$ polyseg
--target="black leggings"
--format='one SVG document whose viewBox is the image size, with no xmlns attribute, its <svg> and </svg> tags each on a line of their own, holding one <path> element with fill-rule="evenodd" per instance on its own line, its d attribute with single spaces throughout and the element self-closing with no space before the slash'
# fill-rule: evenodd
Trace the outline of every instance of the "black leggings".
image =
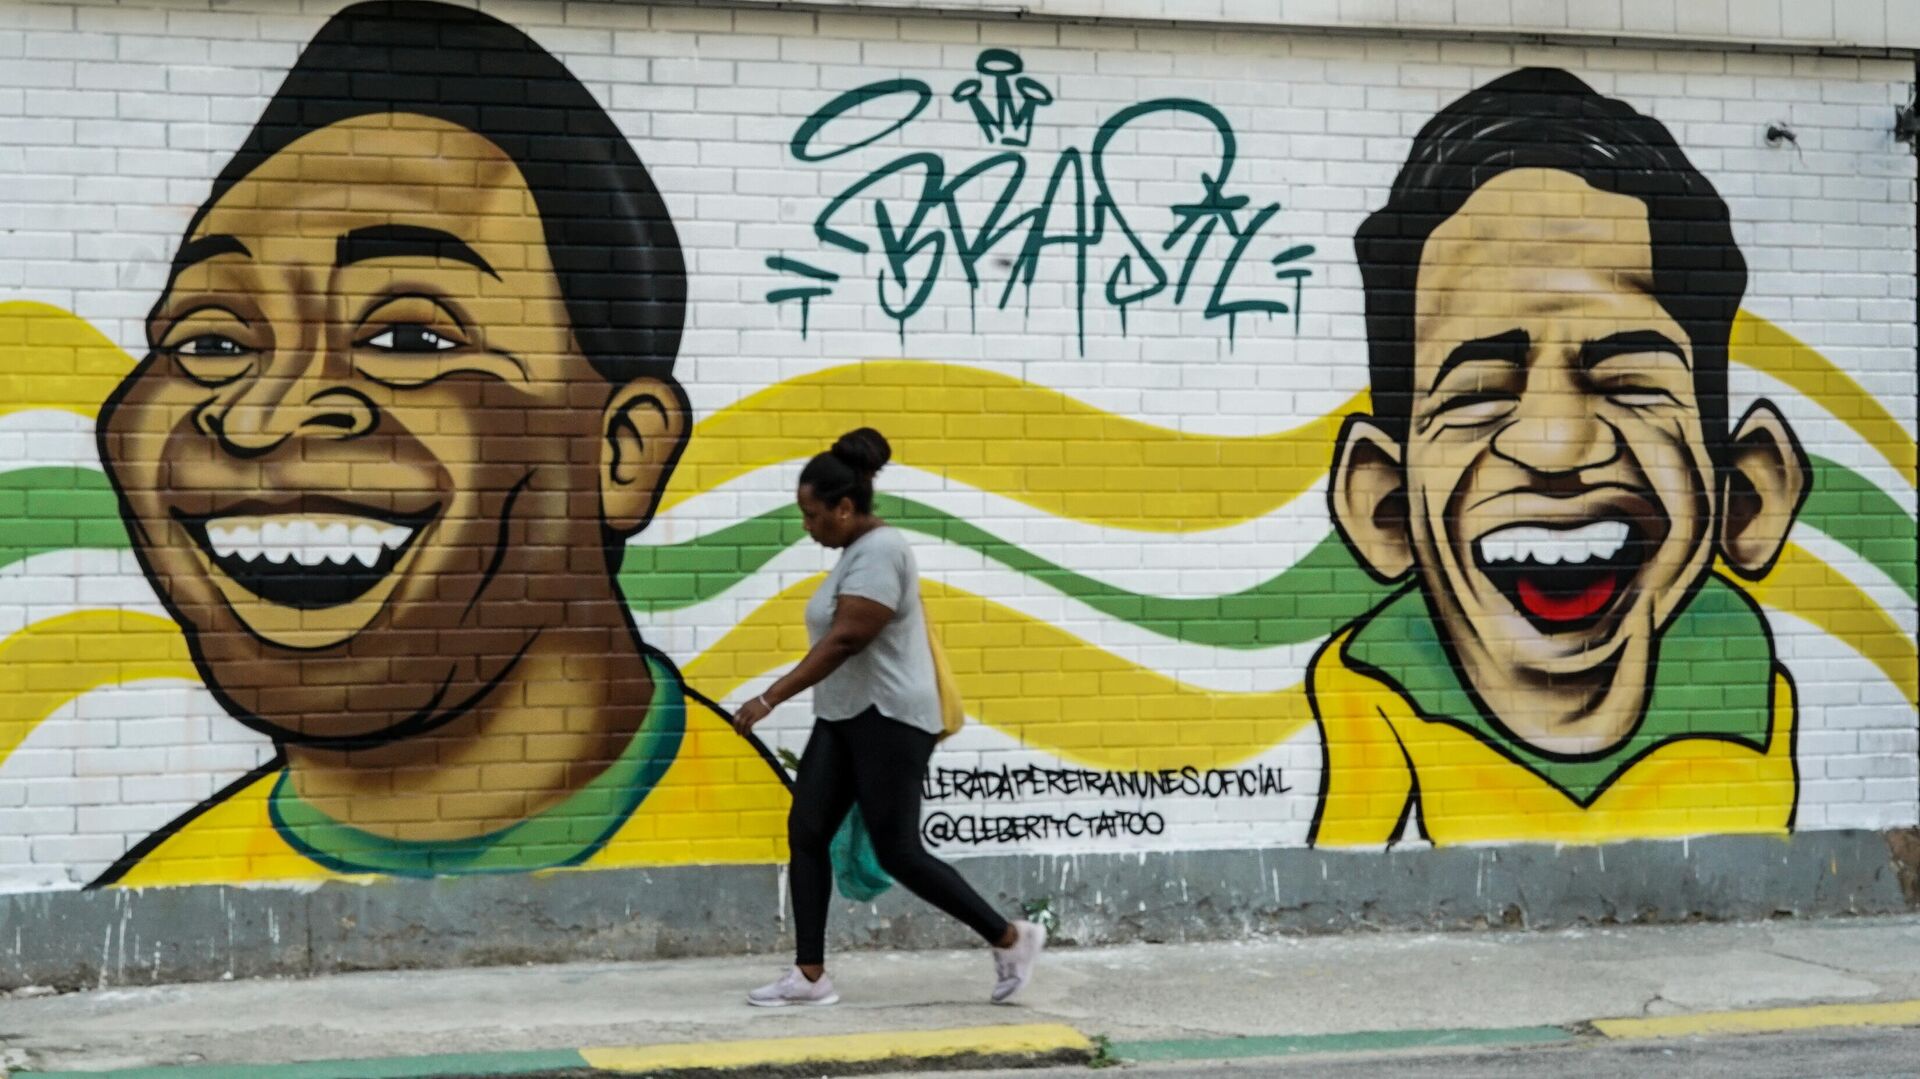
<svg viewBox="0 0 1920 1079">
<path fill-rule="evenodd" d="M 890 719 L 871 708 L 850 720 L 816 721 L 795 781 L 789 823 L 791 893 L 795 917 L 797 965 L 824 963 L 824 939 L 833 879 L 829 848 L 833 837 L 853 805 L 858 804 L 883 869 L 913 893 L 966 924 L 991 944 L 1002 939 L 1009 924 L 948 865 L 930 854 L 920 840 L 921 783 L 936 740 L 935 735 Z"/>
</svg>

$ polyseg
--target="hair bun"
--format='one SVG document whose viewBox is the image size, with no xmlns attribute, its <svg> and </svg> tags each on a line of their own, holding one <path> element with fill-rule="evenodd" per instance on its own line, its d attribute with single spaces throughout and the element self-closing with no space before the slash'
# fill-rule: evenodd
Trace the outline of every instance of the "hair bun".
<svg viewBox="0 0 1920 1079">
<path fill-rule="evenodd" d="M 864 476 L 871 477 L 879 472 L 891 459 L 891 448 L 886 438 L 878 431 L 869 427 L 862 427 L 842 435 L 834 444 L 829 453 Z"/>
</svg>

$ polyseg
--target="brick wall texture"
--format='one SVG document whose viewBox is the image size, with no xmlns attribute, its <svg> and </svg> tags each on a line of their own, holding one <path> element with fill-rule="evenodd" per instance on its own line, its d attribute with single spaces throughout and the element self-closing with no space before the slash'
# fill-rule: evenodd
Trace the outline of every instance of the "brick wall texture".
<svg viewBox="0 0 1920 1079">
<path fill-rule="evenodd" d="M 720 714 L 765 692 L 808 648 L 801 608 L 839 554 L 809 540 L 793 502 L 800 467 L 847 429 L 874 426 L 892 442 L 875 509 L 905 533 L 969 719 L 932 757 L 922 833 L 940 855 L 1621 839 L 1913 825 L 1917 823 L 1915 158 L 1889 131 L 1915 80 L 1911 60 L 867 14 L 554 2 L 437 5 L 0 3 L 0 886 L 9 890 L 783 860 L 786 756 L 803 751 L 815 711 L 802 693 L 742 740 Z"/>
</svg>

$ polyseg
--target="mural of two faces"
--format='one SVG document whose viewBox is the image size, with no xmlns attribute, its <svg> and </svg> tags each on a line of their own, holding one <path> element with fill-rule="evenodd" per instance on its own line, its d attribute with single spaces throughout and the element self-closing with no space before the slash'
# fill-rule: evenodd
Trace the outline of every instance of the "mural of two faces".
<svg viewBox="0 0 1920 1079">
<path fill-rule="evenodd" d="M 560 60 L 494 17 L 430 3 L 378 1 L 341 10 L 312 38 L 186 228 L 147 324 L 148 350 L 98 409 L 97 446 L 132 548 L 206 687 L 232 719 L 272 739 L 272 759 L 126 852 L 95 884 L 127 886 L 781 859 L 786 773 L 766 746 L 735 737 L 718 702 L 793 656 L 796 586 L 732 631 L 725 660 L 676 666 L 635 624 L 672 547 L 630 544 L 686 483 L 705 489 L 756 464 L 796 457 L 850 418 L 886 429 L 909 465 L 969 480 L 980 468 L 861 388 L 940 370 L 939 385 L 993 403 L 1051 393 L 1011 377 L 928 362 L 876 361 L 817 372 L 763 394 L 810 394 L 816 427 L 748 452 L 755 397 L 700 425 L 674 370 L 692 300 L 674 215 L 627 136 Z M 928 597 L 982 724 L 1057 755 L 1085 788 L 1131 791 L 1128 813 L 1027 819 L 1020 836 L 1069 838 L 1119 826 L 1179 846 L 1179 827 L 1145 809 L 1138 769 L 1204 788 L 1301 731 L 1318 742 L 1318 781 L 1270 786 L 1310 801 L 1309 843 L 1343 846 L 1786 832 L 1800 800 L 1795 677 L 1761 606 L 1770 580 L 1809 581 L 1794 522 L 1818 492 L 1866 482 L 1806 452 L 1782 408 L 1762 398 L 1731 414 L 1730 355 L 1787 370 L 1820 358 L 1741 309 L 1749 274 L 1726 203 L 1664 125 L 1563 70 L 1525 67 L 1468 90 L 1429 119 L 1353 241 L 1364 297 L 1370 391 L 1321 421 L 1234 452 L 1299 452 L 1287 467 L 1195 470 L 1146 502 L 1202 494 L 1247 502 L 1215 527 L 1322 489 L 1335 531 L 1306 556 L 1317 601 L 1257 588 L 1200 613 L 1147 614 L 1162 635 L 1232 648 L 1287 642 L 1310 648 L 1304 686 L 1277 693 L 1197 693 L 1116 659 L 1050 711 L 999 688 L 988 638 L 1024 615 L 933 582 Z M 1107 122 L 1092 152 L 1058 155 L 1042 208 L 1011 217 L 1037 115 L 1057 97 L 1011 50 L 989 50 L 950 96 L 997 154 L 964 174 L 923 153 L 882 172 L 925 177 L 914 221 L 880 220 L 883 250 L 855 238 L 861 185 L 811 222 L 821 251 L 766 260 L 797 282 L 766 297 L 784 313 L 873 275 L 860 260 L 880 257 L 879 300 L 904 333 L 946 264 L 977 289 L 1001 250 L 1014 268 L 990 303 L 1004 310 L 1050 250 L 1077 258 L 1083 363 L 1101 362 L 1083 334 L 1086 304 L 1184 303 L 1196 262 L 1168 252 L 1227 239 L 1231 257 L 1199 277 L 1192 301 L 1200 319 L 1297 326 L 1303 287 L 1334 253 L 1278 238 L 1285 212 L 1233 192 L 1231 112 L 1179 98 L 1149 101 Z M 1138 116 L 1200 117 L 1226 148 L 1159 242 L 1105 177 L 1102 148 Z M 1140 603 L 901 497 L 883 507 L 902 527 L 976 549 L 1104 611 Z M 846 90 L 800 125 L 790 169 L 812 168 L 842 115 L 892 97 L 906 104 L 858 146 L 895 136 L 935 98 L 925 82 L 897 79 Z M 1227 444 L 1056 401 L 1048 410 L 1168 460 Z M 1168 533 L 1205 511 L 1145 508 L 1107 513 L 1109 523 Z M 1039 507 L 1066 506 L 1077 493 L 1031 474 L 1001 493 Z M 962 225 L 963 186 L 999 178 L 987 220 Z M 723 835 L 701 823 L 718 775 L 732 794 Z M 762 539 L 778 550 L 798 538 L 776 514 Z M 1005 446 L 1046 449 L 1014 427 Z"/>
</svg>

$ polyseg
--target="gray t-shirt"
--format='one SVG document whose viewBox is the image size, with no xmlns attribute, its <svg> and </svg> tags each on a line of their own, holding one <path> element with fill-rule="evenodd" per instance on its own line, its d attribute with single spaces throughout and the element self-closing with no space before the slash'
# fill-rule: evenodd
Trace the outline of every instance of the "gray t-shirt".
<svg viewBox="0 0 1920 1079">
<path fill-rule="evenodd" d="M 842 551 L 839 561 L 806 605 L 805 618 L 810 640 L 816 644 L 830 630 L 839 596 L 859 596 L 892 609 L 893 617 L 872 642 L 813 688 L 814 712 L 823 720 L 850 720 L 872 706 L 889 718 L 938 735 L 943 729 L 936 681 L 918 586 L 917 568 L 910 545 L 896 528 L 885 526 L 872 529 Z"/>
</svg>

